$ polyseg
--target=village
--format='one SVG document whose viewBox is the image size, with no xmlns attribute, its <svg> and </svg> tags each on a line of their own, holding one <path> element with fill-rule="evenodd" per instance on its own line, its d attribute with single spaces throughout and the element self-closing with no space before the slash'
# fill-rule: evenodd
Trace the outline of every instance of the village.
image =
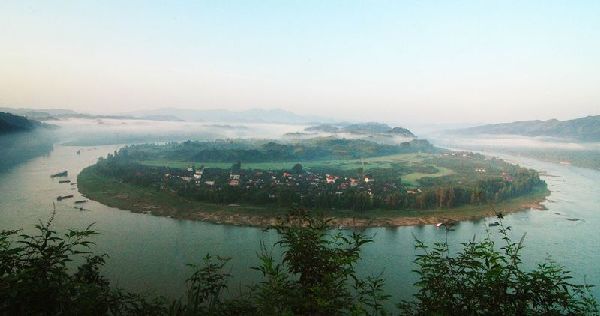
<svg viewBox="0 0 600 316">
<path fill-rule="evenodd" d="M 386 199 L 392 194 L 398 194 L 416 197 L 427 189 L 431 189 L 431 179 L 421 185 L 401 181 L 402 171 L 394 169 L 371 169 L 366 171 L 362 168 L 351 170 L 329 169 L 306 170 L 299 163 L 287 170 L 272 170 L 242 169 L 239 162 L 228 169 L 198 167 L 191 165 L 186 168 L 173 168 L 162 174 L 160 189 L 180 193 L 184 191 L 190 193 L 201 191 L 217 191 L 230 190 L 252 192 L 266 192 L 269 200 L 277 200 L 283 189 L 286 193 L 293 192 L 301 199 L 310 196 L 330 195 L 340 197 L 349 192 L 352 196 L 361 193 L 371 199 L 375 198 Z M 447 162 L 452 162 L 466 168 L 458 168 L 454 166 L 462 174 L 463 180 L 456 180 L 455 185 L 467 184 L 466 178 L 472 181 L 477 179 L 494 178 L 510 184 L 513 180 L 513 176 L 508 172 L 499 170 L 494 167 L 492 171 L 484 165 L 492 162 L 486 161 L 485 157 L 471 152 L 455 151 L 441 153 L 434 156 Z M 432 172 L 438 170 L 432 167 L 433 170 L 421 170 L 421 172 Z M 465 165 L 466 160 L 471 162 Z"/>
<path fill-rule="evenodd" d="M 283 170 L 279 171 L 271 170 L 238 170 L 234 168 L 230 170 L 213 168 L 195 167 L 191 166 L 186 169 L 173 169 L 168 173 L 163 174 L 161 189 L 176 191 L 184 187 L 190 189 L 194 188 L 207 190 L 221 190 L 227 187 L 246 190 L 272 190 L 268 198 L 277 199 L 277 188 L 287 188 L 301 194 L 318 191 L 333 191 L 334 194 L 339 195 L 350 189 L 356 192 L 364 192 L 371 196 L 377 191 L 387 192 L 401 188 L 400 178 L 398 175 L 395 181 L 388 179 L 377 184 L 375 177 L 371 173 L 357 174 L 350 177 L 351 172 L 340 172 L 340 174 L 303 171 L 298 163 L 292 171 Z M 416 189 L 406 191 L 414 194 L 422 190 Z"/>
<path fill-rule="evenodd" d="M 159 165 L 145 163 L 139 158 L 146 159 L 162 152 L 152 147 L 129 147 L 107 157 L 96 165 L 96 170 L 100 173 L 127 183 L 180 196 L 186 199 L 219 205 L 242 204 L 246 206 L 263 206 L 276 208 L 303 207 L 314 209 L 364 211 L 378 209 L 427 209 L 450 208 L 463 205 L 496 202 L 529 193 L 542 183 L 535 171 L 513 165 L 499 159 L 489 158 L 476 153 L 456 151 L 443 151 L 436 153 L 418 153 L 383 156 L 386 158 L 345 160 L 306 161 L 306 168 L 299 163 L 290 163 L 288 168 L 275 160 L 258 167 L 251 161 L 263 157 L 243 152 L 247 157 L 244 169 L 240 161 L 228 166 L 223 163 L 216 165 L 210 160 L 206 160 L 206 166 L 200 162 L 181 164 L 176 161 L 162 160 Z M 239 154 L 237 151 L 214 151 L 213 154 Z"/>
</svg>

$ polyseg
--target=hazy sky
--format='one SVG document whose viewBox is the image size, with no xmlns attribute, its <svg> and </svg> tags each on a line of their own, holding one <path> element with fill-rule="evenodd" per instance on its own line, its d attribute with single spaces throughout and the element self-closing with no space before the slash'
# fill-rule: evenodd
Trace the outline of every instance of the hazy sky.
<svg viewBox="0 0 600 316">
<path fill-rule="evenodd" d="M 600 113 L 600 1 L 523 1 L 323 1 L 116 1 L 2 0 L 0 4 L 0 106 L 50 108 L 68 108 L 81 111 L 101 113 L 170 107 L 213 109 L 281 108 L 304 114 L 316 114 L 351 119 L 409 122 L 492 122 L 525 119 L 569 118 Z"/>
</svg>

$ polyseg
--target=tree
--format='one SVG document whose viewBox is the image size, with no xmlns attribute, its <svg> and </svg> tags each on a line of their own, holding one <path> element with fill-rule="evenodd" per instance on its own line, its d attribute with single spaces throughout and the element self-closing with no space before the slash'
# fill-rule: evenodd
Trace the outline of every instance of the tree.
<svg viewBox="0 0 600 316">
<path fill-rule="evenodd" d="M 303 168 L 301 164 L 299 163 L 297 163 L 293 166 L 292 171 L 296 174 L 301 174 L 303 170 Z"/>
<path fill-rule="evenodd" d="M 262 264 L 255 269 L 263 273 L 264 281 L 254 288 L 252 292 L 256 293 L 255 300 L 259 314 L 318 315 L 338 315 L 342 314 L 367 315 L 379 314 L 383 312 L 382 303 L 390 297 L 383 292 L 383 280 L 381 276 L 359 277 L 354 268 L 360 258 L 361 248 L 366 244 L 372 242 L 370 238 L 358 233 L 347 234 L 340 231 L 329 231 L 329 221 L 304 215 L 290 217 L 280 225 L 275 227 L 282 239 L 275 245 L 281 247 L 282 253 L 281 261 L 277 261 L 265 246 L 259 257 Z M 300 210 L 295 213 L 307 214 Z"/>
<path fill-rule="evenodd" d="M 37 234 L 18 234 L 18 231 L 0 231 L 0 315 L 103 315 L 107 314 L 120 315 L 134 314 L 136 310 L 142 314 L 151 315 L 166 312 L 158 301 L 147 301 L 141 296 L 110 288 L 109 281 L 99 274 L 100 267 L 104 264 L 106 255 L 92 253 L 90 247 L 93 243 L 88 239 L 97 233 L 91 229 L 91 225 L 82 230 L 69 230 L 63 235 L 58 234 L 52 227 L 54 212 L 47 222 L 36 225 Z M 72 262 L 82 262 L 73 267 Z"/>
<path fill-rule="evenodd" d="M 235 172 L 234 173 L 242 171 L 241 170 L 241 163 L 242 162 L 238 161 L 237 162 L 233 164 L 231 168 L 231 172 Z"/>
<path fill-rule="evenodd" d="M 264 315 L 383 315 L 387 313 L 383 304 L 391 297 L 383 291 L 384 280 L 382 275 L 360 277 L 354 269 L 361 257 L 361 248 L 373 240 L 363 234 L 331 229 L 328 221 L 318 217 L 311 217 L 308 211 L 297 208 L 275 228 L 281 237 L 270 251 L 263 243 L 259 254 L 260 264 L 253 268 L 262 274 L 262 279 L 236 295 L 224 296 L 230 275 L 226 270 L 228 259 L 207 255 L 199 265 L 188 265 L 193 269 L 184 298 L 170 302 L 161 297 L 149 298 L 110 287 L 110 282 L 99 273 L 106 256 L 92 254 L 90 237 L 96 234 L 89 226 L 82 230 L 70 230 L 62 236 L 52 229 L 53 215 L 47 222 L 36 225 L 37 234 L 20 234 L 16 231 L 1 231 L 0 236 L 0 315 Z M 597 303 L 588 291 L 590 286 L 570 283 L 570 272 L 550 261 L 542 263 L 530 272 L 521 268 L 521 253 L 524 237 L 518 242 L 512 242 L 508 235 L 508 229 L 500 225 L 500 232 L 504 245 L 498 249 L 489 235 L 480 242 L 473 239 L 452 256 L 447 243 L 437 243 L 430 247 L 417 240 L 416 247 L 423 252 L 415 261 L 420 279 L 415 285 L 418 289 L 414 301 L 403 301 L 398 305 L 403 315 L 568 315 L 598 314 Z"/>
<path fill-rule="evenodd" d="M 499 250 L 490 235 L 480 241 L 473 240 L 463 244 L 463 248 L 455 255 L 451 255 L 450 247 L 446 242 L 436 243 L 431 247 L 417 240 L 416 248 L 422 251 L 415 261 L 420 278 L 415 284 L 419 291 L 415 294 L 416 301 L 403 301 L 399 306 L 403 314 L 410 315 L 578 315 L 598 314 L 597 303 L 588 290 L 590 286 L 570 283 L 571 274 L 561 266 L 549 260 L 539 264 L 531 271 L 524 271 L 521 265 L 521 251 L 523 247 L 524 236 L 517 242 L 513 242 L 508 235 L 508 229 L 501 224 L 499 232 L 504 244 Z"/>
</svg>

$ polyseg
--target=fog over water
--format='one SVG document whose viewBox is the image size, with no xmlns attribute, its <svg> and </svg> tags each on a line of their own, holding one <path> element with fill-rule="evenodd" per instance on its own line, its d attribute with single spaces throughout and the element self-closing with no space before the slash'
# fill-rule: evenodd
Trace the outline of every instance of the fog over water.
<svg viewBox="0 0 600 316">
<path fill-rule="evenodd" d="M 303 124 L 251 123 L 226 121 L 212 122 L 158 121 L 124 119 L 67 119 L 49 122 L 61 127 L 57 132 L 61 143 L 73 145 L 97 145 L 176 141 L 196 140 L 200 141 L 222 139 L 272 139 L 282 141 L 319 137 L 360 138 L 383 143 L 396 144 L 410 140 L 413 138 L 393 135 L 374 135 L 346 133 L 306 132 L 305 128 L 313 125 Z"/>
<path fill-rule="evenodd" d="M 474 148 L 472 147 L 489 148 L 501 148 L 524 149 L 546 149 L 551 150 L 555 149 L 564 150 L 596 150 L 600 151 L 600 142 L 589 142 L 585 143 L 572 141 L 549 137 L 533 137 L 513 135 L 486 135 L 451 137 L 438 134 L 433 134 L 431 139 L 447 146 Z"/>
<path fill-rule="evenodd" d="M 147 142 L 181 141 L 190 140 L 208 140 L 238 138 L 246 139 L 253 138 L 273 139 L 282 137 L 284 134 L 303 130 L 307 125 L 298 125 L 255 123 L 216 122 L 156 121 L 125 119 L 66 119 L 68 120 L 54 121 L 50 123 L 63 127 L 58 131 L 62 142 L 67 143 L 84 145 L 117 144 Z"/>
</svg>

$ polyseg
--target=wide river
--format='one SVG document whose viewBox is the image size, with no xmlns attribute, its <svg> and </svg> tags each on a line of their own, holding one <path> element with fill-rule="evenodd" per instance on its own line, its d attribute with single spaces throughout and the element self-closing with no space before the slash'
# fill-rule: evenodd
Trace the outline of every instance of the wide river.
<svg viewBox="0 0 600 316">
<path fill-rule="evenodd" d="M 90 211 L 78 211 L 73 206 L 73 201 L 80 198 L 75 185 L 60 184 L 48 175 L 67 169 L 71 180 L 76 181 L 76 174 L 85 167 L 118 148 L 117 146 L 75 147 L 57 145 L 49 155 L 32 159 L 0 175 L 0 229 L 23 229 L 29 233 L 39 220 L 45 220 L 50 216 L 53 202 L 58 195 L 75 194 L 75 198 L 56 203 L 55 227 L 61 232 L 69 228 L 83 228 L 92 222 L 99 234 L 95 239 L 95 250 L 110 255 L 103 272 L 116 285 L 133 291 L 177 297 L 184 291 L 184 281 L 190 272 L 185 264 L 199 262 L 206 253 L 232 257 L 230 267 L 233 275 L 232 286 L 235 292 L 241 285 L 257 279 L 257 272 L 249 268 L 257 263 L 256 256 L 262 240 L 269 246 L 277 240 L 277 234 L 257 228 L 228 226 L 136 214 L 91 202 L 84 205 Z M 542 176 L 552 192 L 546 203 L 547 211 L 530 210 L 506 216 L 505 224 L 511 226 L 515 239 L 527 232 L 524 255 L 528 266 L 549 257 L 572 270 L 576 281 L 600 285 L 600 232 L 600 172 L 528 159 L 509 157 L 513 162 L 545 172 L 549 176 Z M 365 229 L 365 233 L 373 236 L 375 241 L 365 247 L 359 269 L 362 274 L 383 272 L 394 302 L 410 296 L 414 291 L 412 284 L 415 280 L 412 262 L 415 256 L 414 237 L 429 243 L 445 240 L 446 232 L 433 226 L 382 228 Z M 486 219 L 474 222 L 463 222 L 447 235 L 448 240 L 456 249 L 459 243 L 486 234 L 487 224 L 495 219 Z M 595 297 L 600 298 L 600 286 L 593 288 Z M 81 148 L 81 155 L 75 154 Z"/>
</svg>

